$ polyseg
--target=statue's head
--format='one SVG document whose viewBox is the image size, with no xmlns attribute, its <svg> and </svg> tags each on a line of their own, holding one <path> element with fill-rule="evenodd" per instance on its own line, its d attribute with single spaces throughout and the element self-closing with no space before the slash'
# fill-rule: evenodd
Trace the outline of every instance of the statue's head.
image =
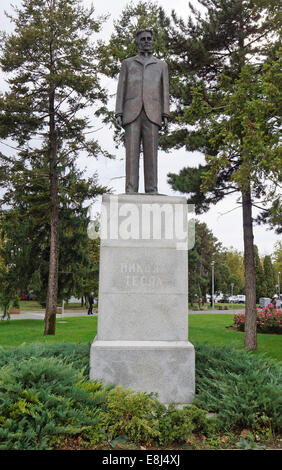
<svg viewBox="0 0 282 470">
<path fill-rule="evenodd" d="M 152 52 L 153 50 L 154 43 L 153 38 L 153 31 L 150 29 L 145 29 L 137 31 L 136 36 L 136 41 L 139 52 Z"/>
</svg>

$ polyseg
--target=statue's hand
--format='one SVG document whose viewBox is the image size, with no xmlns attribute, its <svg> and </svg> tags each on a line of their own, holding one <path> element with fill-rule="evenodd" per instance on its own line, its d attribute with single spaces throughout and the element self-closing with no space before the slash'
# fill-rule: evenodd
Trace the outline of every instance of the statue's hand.
<svg viewBox="0 0 282 470">
<path fill-rule="evenodd" d="M 122 127 L 122 115 L 118 115 L 116 118 L 116 127 L 120 130 Z"/>
<path fill-rule="evenodd" d="M 162 125 L 164 131 L 167 132 L 168 128 L 168 118 L 167 116 L 163 116 L 162 119 L 163 123 L 163 127 Z"/>
</svg>

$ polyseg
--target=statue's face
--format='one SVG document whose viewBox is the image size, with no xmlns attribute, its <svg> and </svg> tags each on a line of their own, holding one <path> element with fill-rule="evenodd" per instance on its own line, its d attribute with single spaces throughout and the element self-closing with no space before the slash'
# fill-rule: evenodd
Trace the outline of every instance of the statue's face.
<svg viewBox="0 0 282 470">
<path fill-rule="evenodd" d="M 153 37 L 151 33 L 146 31 L 140 33 L 137 38 L 137 46 L 139 51 L 142 52 L 152 52 L 153 48 Z"/>
</svg>

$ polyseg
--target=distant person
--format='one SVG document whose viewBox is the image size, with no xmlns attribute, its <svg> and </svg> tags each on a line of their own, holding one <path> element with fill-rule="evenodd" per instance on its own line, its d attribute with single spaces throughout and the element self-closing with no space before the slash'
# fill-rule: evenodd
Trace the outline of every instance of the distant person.
<svg viewBox="0 0 282 470">
<path fill-rule="evenodd" d="M 94 292 L 91 292 L 88 298 L 89 304 L 88 315 L 92 315 L 93 313 L 94 296 Z"/>
</svg>

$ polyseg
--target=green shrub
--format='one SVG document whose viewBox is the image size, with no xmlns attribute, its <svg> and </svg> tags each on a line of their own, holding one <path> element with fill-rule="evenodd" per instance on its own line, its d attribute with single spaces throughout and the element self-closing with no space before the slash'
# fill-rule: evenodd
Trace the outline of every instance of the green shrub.
<svg viewBox="0 0 282 470">
<path fill-rule="evenodd" d="M 55 343 L 51 344 L 34 343 L 30 344 L 25 344 L 15 347 L 0 348 L 0 367 L 7 365 L 17 364 L 18 362 L 32 358 L 37 358 L 38 361 L 42 358 L 56 358 L 61 360 L 65 365 L 70 365 L 77 370 L 83 373 L 85 378 L 89 378 L 89 365 L 90 343 L 86 344 L 70 343 Z"/>
<path fill-rule="evenodd" d="M 262 333 L 269 333 L 282 334 L 282 310 L 277 310 L 271 303 L 267 307 L 263 308 L 258 308 L 256 314 L 256 318 L 257 332 Z M 240 314 L 235 314 L 233 318 L 234 325 L 238 331 L 244 331 L 245 329 L 246 316 L 244 312 Z"/>
<path fill-rule="evenodd" d="M 0 349 L 0 424 L 0 449 L 45 449 L 59 447 L 58 440 L 80 436 L 85 446 L 107 441 L 113 446 L 118 441 L 127 440 L 136 444 L 155 442 L 163 446 L 175 443 L 184 443 L 192 434 L 208 434 L 212 432 L 216 423 L 219 430 L 267 427 L 275 432 L 281 430 L 281 366 L 275 362 L 260 356 L 226 347 L 203 345 L 196 346 L 196 399 L 193 406 L 188 406 L 180 410 L 171 405 L 167 408 L 158 402 L 154 395 L 141 392 L 136 393 L 118 387 L 113 389 L 88 381 L 89 373 L 89 345 L 61 343 L 23 345 L 16 348 Z M 215 412 L 217 417 L 211 420 L 206 418 L 205 410 Z"/>
<path fill-rule="evenodd" d="M 103 416 L 103 422 L 109 441 L 119 436 L 126 435 L 130 441 L 136 444 L 144 443 L 148 443 L 159 436 L 158 425 L 158 421 L 156 417 L 156 412 L 158 405 L 158 401 L 150 395 L 143 392 L 134 392 L 129 389 L 124 389 L 119 386 L 110 391 L 107 396 L 107 409 Z"/>
<path fill-rule="evenodd" d="M 208 433 L 214 430 L 214 422 L 206 417 L 206 412 L 194 406 L 186 406 L 181 409 L 172 404 L 167 407 L 156 400 L 152 395 L 141 392 L 134 392 L 129 389 L 125 390 L 119 386 L 109 392 L 107 398 L 107 409 L 103 416 L 104 425 L 110 441 L 126 436 L 128 440 L 138 445 L 143 443 L 147 444 L 153 441 L 163 446 L 174 443 L 183 443 L 194 433 Z"/>
<path fill-rule="evenodd" d="M 101 384 L 85 384 L 81 373 L 55 358 L 33 358 L 2 367 L 0 371 L 0 449 L 50 449 L 50 442 L 63 437 L 80 435 L 88 439 L 90 435 L 92 440 L 98 441 L 104 438 L 104 434 L 101 428 L 100 412 L 105 408 L 107 390 L 103 390 Z"/>
<path fill-rule="evenodd" d="M 164 446 L 175 443 L 185 443 L 189 437 L 191 437 L 193 433 L 202 434 L 208 434 L 215 429 L 213 420 L 206 418 L 206 411 L 200 409 L 195 406 L 186 406 L 181 409 L 177 409 L 174 405 L 170 405 L 167 409 L 163 406 L 159 418 L 159 428 L 160 434 L 159 441 L 160 445 Z"/>
<path fill-rule="evenodd" d="M 230 347 L 221 347 L 205 345 L 198 345 L 196 349 L 196 389 L 197 397 L 195 403 L 200 407 L 208 410 L 217 413 L 216 421 L 221 428 L 226 430 L 238 428 L 250 428 L 257 429 L 261 427 L 267 427 L 278 432 L 282 430 L 282 414 L 281 373 L 282 369 L 280 364 L 263 356 L 253 355 L 245 351 L 234 350 Z"/>
</svg>

